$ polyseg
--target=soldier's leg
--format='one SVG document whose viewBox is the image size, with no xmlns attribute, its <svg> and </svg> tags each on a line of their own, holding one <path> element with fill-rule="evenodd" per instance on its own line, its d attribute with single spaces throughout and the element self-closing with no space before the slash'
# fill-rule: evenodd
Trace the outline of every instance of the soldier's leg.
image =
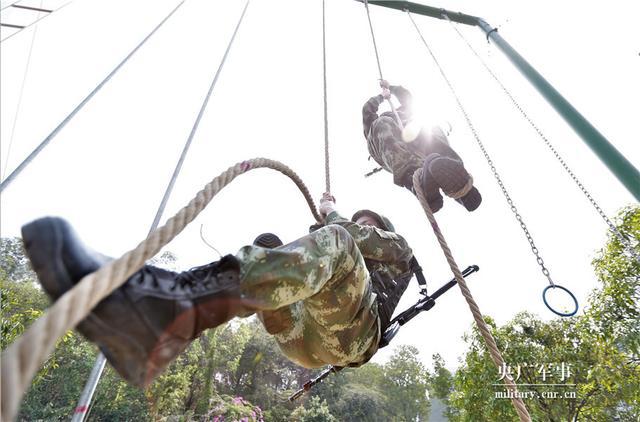
<svg viewBox="0 0 640 422">
<path fill-rule="evenodd" d="M 241 291 L 243 302 L 255 309 L 262 311 L 260 315 L 267 330 L 273 334 L 285 355 L 293 361 L 307 367 L 316 367 L 328 364 L 342 366 L 366 361 L 376 351 L 379 332 L 377 310 L 363 258 L 349 233 L 340 226 L 330 225 L 282 247 L 270 250 L 248 246 L 242 248 L 236 256 L 241 264 Z"/>
<path fill-rule="evenodd" d="M 445 151 L 441 148 L 441 144 L 450 149 L 447 143 L 442 144 L 442 140 L 447 140 L 443 132 L 439 132 L 444 138 L 434 136 L 434 130 L 422 128 L 410 141 L 405 144 L 407 149 L 423 161 L 419 164 L 424 168 L 421 184 L 425 196 L 430 207 L 433 212 L 439 211 L 443 205 L 443 198 L 440 192 L 440 185 L 429 171 L 429 164 L 435 159 L 441 157 L 440 153 L 445 154 Z M 406 183 L 412 187 L 412 176 L 415 169 L 406 176 Z"/>
<path fill-rule="evenodd" d="M 268 249 L 253 247 L 242 248 L 239 260 L 230 254 L 218 261 L 178 273 L 147 265 L 132 275 L 124 284 L 101 301 L 78 326 L 79 331 L 99 346 L 109 361 L 123 377 L 136 385 L 145 386 L 205 329 L 215 327 L 237 316 L 246 316 L 260 309 L 275 309 L 295 303 L 298 319 L 305 324 L 295 326 L 299 333 L 289 333 L 289 338 L 306 346 L 299 362 L 319 365 L 323 363 L 342 364 L 366 360 L 369 352 L 377 347 L 377 313 L 363 259 L 346 230 L 332 225 L 274 252 L 271 259 L 264 258 Z M 55 301 L 88 274 L 97 270 L 107 262 L 102 257 L 83 245 L 67 222 L 58 218 L 42 218 L 24 226 L 22 231 L 26 252 L 45 290 Z"/>
<path fill-rule="evenodd" d="M 467 210 L 472 211 L 476 209 L 480 204 L 482 199 L 480 193 L 473 185 L 473 181 L 471 176 L 465 168 L 461 158 L 450 145 L 444 133 L 441 128 L 435 127 L 428 133 L 422 146 L 427 154 L 423 167 L 423 185 L 428 192 L 434 191 L 436 185 L 448 196 L 455 197 Z M 458 197 L 459 192 L 469 189 L 467 193 L 462 197 Z"/>
</svg>

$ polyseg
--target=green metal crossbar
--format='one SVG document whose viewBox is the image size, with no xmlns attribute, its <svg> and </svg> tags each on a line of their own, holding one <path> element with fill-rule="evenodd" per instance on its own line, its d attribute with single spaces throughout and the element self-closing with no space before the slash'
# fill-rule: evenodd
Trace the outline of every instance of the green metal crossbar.
<svg viewBox="0 0 640 422">
<path fill-rule="evenodd" d="M 512 63 L 575 131 L 615 176 L 638 201 L 640 201 L 640 173 L 623 154 L 619 151 L 538 72 L 511 46 L 499 35 L 497 29 L 492 27 L 484 20 L 478 17 L 448 10 L 406 1 L 368 0 L 369 4 L 400 10 L 440 19 L 448 19 L 454 22 L 479 27 L 486 35 L 487 39 L 493 41 Z M 355 0 L 361 2 L 364 0 Z"/>
</svg>

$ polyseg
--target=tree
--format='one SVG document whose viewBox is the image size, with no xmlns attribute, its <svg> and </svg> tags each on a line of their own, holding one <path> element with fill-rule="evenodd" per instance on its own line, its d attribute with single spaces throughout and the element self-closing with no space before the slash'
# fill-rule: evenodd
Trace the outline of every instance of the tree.
<svg viewBox="0 0 640 422">
<path fill-rule="evenodd" d="M 34 281 L 36 277 L 30 266 L 28 259 L 25 254 L 23 244 L 20 238 L 15 237 L 13 238 L 0 238 L 0 249 L 1 253 L 0 260 L 0 278 L 15 282 Z"/>
<path fill-rule="evenodd" d="M 344 380 L 339 389 L 339 394 L 334 400 L 329 402 L 332 413 L 341 420 L 373 421 L 384 420 L 391 420 L 392 416 L 390 402 L 394 399 L 384 390 L 385 380 L 384 366 L 371 362 L 357 368 L 348 368 L 342 371 L 344 375 Z"/>
<path fill-rule="evenodd" d="M 4 349 L 23 333 L 27 327 L 42 315 L 43 311 L 48 305 L 49 301 L 45 294 L 36 287 L 34 283 L 25 281 L 17 282 L 4 278 L 0 278 L 0 310 L 2 313 L 2 321 L 1 330 L 2 336 L 1 341 L 2 349 Z"/>
<path fill-rule="evenodd" d="M 295 409 L 291 416 L 291 421 L 296 422 L 336 422 L 337 420 L 330 412 L 326 400 L 320 401 L 320 397 L 312 397 L 307 403 L 306 407 L 302 405 Z"/>
<path fill-rule="evenodd" d="M 431 378 L 430 383 L 434 396 L 445 401 L 453 388 L 453 377 L 450 371 L 445 366 L 445 360 L 437 353 L 432 356 L 433 362 L 434 373 Z"/>
<path fill-rule="evenodd" d="M 310 375 L 311 371 L 294 364 L 283 355 L 273 337 L 266 333 L 260 322 L 254 318 L 245 324 L 248 338 L 240 355 L 235 373 L 234 394 L 245 397 L 253 402 L 258 403 L 269 413 L 264 416 L 274 417 L 275 415 L 290 414 L 294 406 L 288 402 L 287 398 L 293 390 L 297 389 Z"/>
<path fill-rule="evenodd" d="M 54 350 L 37 373 L 22 402 L 19 416 L 20 420 L 54 420 L 68 418 L 72 413 L 97 353 L 96 348 L 75 332 L 69 331 L 58 342 Z M 30 268 L 19 238 L 8 239 L 2 238 L 0 242 L 0 285 L 2 321 L 2 348 L 7 347 L 44 313 L 50 302 L 46 295 L 36 284 L 36 276 Z M 92 420 L 105 420 L 146 419 L 146 403 L 142 393 L 124 383 L 111 371 L 107 370 L 107 374 L 103 379 L 92 409 Z"/>
<path fill-rule="evenodd" d="M 388 397 L 376 388 L 356 383 L 349 383 L 342 388 L 339 401 L 332 407 L 332 412 L 342 420 L 347 420 L 363 422 L 374 422 L 382 420 L 392 420 L 393 415 L 389 413 L 389 401 Z"/>
<path fill-rule="evenodd" d="M 442 403 L 445 407 L 445 415 L 449 411 L 448 407 L 449 396 L 453 389 L 453 377 L 450 371 L 446 368 L 444 359 L 437 353 L 432 356 L 433 366 L 433 373 L 430 378 L 430 390 L 434 397 L 442 401 Z"/>
<path fill-rule="evenodd" d="M 454 376 L 454 388 L 449 397 L 449 406 L 448 417 L 453 421 L 500 420 L 515 420 L 516 416 L 508 400 L 494 400 L 492 385 L 497 382 L 498 376 L 494 365 L 489 356 L 483 341 L 475 326 L 471 333 L 463 337 L 468 347 L 462 366 L 458 368 Z M 487 323 L 495 328 L 493 321 L 489 318 L 485 318 Z M 500 341 L 495 333 L 496 342 Z"/>
<path fill-rule="evenodd" d="M 598 254 L 593 263 L 597 277 L 603 286 L 594 292 L 589 301 L 588 315 L 593 324 L 593 328 L 604 337 L 609 338 L 623 350 L 636 362 L 640 363 L 640 262 L 627 252 L 618 238 L 610 233 L 607 244 Z M 631 245 L 635 245 L 636 254 L 640 256 L 639 240 L 640 236 L 640 207 L 627 207 L 620 211 L 617 219 L 619 231 L 630 240 Z"/>
<path fill-rule="evenodd" d="M 463 363 L 454 376 L 454 389 L 449 396 L 450 419 L 456 421 L 495 420 L 511 420 L 517 417 L 508 399 L 499 397 L 504 388 L 499 383 L 504 376 L 512 376 L 518 383 L 527 385 L 520 390 L 533 394 L 526 402 L 533 419 L 554 421 L 583 419 L 590 420 L 636 420 L 640 418 L 640 363 L 638 359 L 639 307 L 639 281 L 640 263 L 624 251 L 618 239 L 612 235 L 594 263 L 595 271 L 602 284 L 590 297 L 584 314 L 580 316 L 543 321 L 528 313 L 521 313 L 502 327 L 498 327 L 487 317 L 488 322 L 507 365 L 499 371 L 494 367 L 481 337 L 475 327 L 466 338 L 469 347 Z M 637 246 L 640 229 L 640 207 L 624 209 L 620 214 L 618 229 Z M 561 397 L 554 397 L 548 390 L 555 390 Z M 549 380 L 558 385 L 547 387 Z"/>
<path fill-rule="evenodd" d="M 390 402 L 390 413 L 394 416 L 394 420 L 403 421 L 428 420 L 430 406 L 428 394 L 429 373 L 419 359 L 419 351 L 414 346 L 404 345 L 396 348 L 388 363 L 384 365 L 385 380 L 382 387 L 389 398 L 393 398 Z"/>
<path fill-rule="evenodd" d="M 593 408 L 588 402 L 583 405 L 582 414 L 589 418 L 605 416 L 610 420 L 640 420 L 640 331 L 640 262 L 637 258 L 640 254 L 640 206 L 623 208 L 618 214 L 616 221 L 617 228 L 635 250 L 635 256 L 627 251 L 616 235 L 609 233 L 607 244 L 600 251 L 593 262 L 594 268 L 601 285 L 590 297 L 583 321 L 585 331 L 597 342 L 604 364 L 593 369 L 594 387 L 606 393 L 606 408 L 601 411 L 601 403 Z"/>
<path fill-rule="evenodd" d="M 252 404 L 247 400 L 241 397 L 233 397 L 225 395 L 215 395 L 211 401 L 211 408 L 203 419 L 204 420 L 215 422 L 233 421 L 254 422 L 264 422 L 263 413 L 261 408 Z"/>
</svg>

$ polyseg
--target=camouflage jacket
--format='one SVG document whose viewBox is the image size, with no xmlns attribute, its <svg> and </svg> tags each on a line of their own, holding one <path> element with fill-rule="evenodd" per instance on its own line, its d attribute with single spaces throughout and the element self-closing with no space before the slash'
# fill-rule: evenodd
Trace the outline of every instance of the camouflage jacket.
<svg viewBox="0 0 640 422">
<path fill-rule="evenodd" d="M 382 323 L 382 329 L 385 329 L 412 277 L 409 262 L 413 256 L 413 252 L 403 237 L 393 232 L 385 231 L 376 227 L 357 224 L 341 216 L 335 211 L 325 217 L 325 224 L 336 224 L 342 226 L 350 233 L 364 258 L 366 265 L 371 277 L 372 287 L 378 299 L 378 313 Z"/>
<path fill-rule="evenodd" d="M 381 94 L 376 96 L 372 97 L 365 103 L 362 110 L 364 135 L 368 140 L 370 136 L 371 127 L 373 123 L 378 117 L 378 109 L 380 105 L 384 100 Z M 397 98 L 401 105 L 397 110 L 399 116 L 404 123 L 410 119 L 412 112 L 412 95 L 407 89 L 401 86 L 390 86 L 391 93 Z M 393 112 L 385 112 L 381 115 L 391 117 L 395 119 Z"/>
<path fill-rule="evenodd" d="M 367 140 L 369 154 L 380 166 L 393 173 L 393 170 L 386 164 L 382 156 L 382 152 L 378 150 L 378 146 L 373 138 L 372 127 L 374 122 L 381 116 L 390 117 L 395 122 L 397 117 L 390 111 L 378 115 L 378 109 L 380 105 L 384 100 L 383 95 L 377 95 L 369 99 L 364 105 L 362 110 L 364 135 Z M 412 110 L 411 112 L 412 97 L 409 91 L 401 86 L 390 86 L 391 93 L 397 98 L 401 105 L 396 111 L 404 125 L 411 118 Z M 400 126 L 394 128 L 397 132 L 396 136 L 400 141 Z"/>
</svg>

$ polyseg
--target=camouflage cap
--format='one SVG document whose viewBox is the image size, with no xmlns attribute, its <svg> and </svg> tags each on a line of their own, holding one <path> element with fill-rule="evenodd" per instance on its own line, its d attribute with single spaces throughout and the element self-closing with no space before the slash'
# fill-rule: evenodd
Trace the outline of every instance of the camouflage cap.
<svg viewBox="0 0 640 422">
<path fill-rule="evenodd" d="M 256 237 L 253 242 L 253 245 L 271 249 L 284 245 L 280 238 L 276 235 L 272 233 L 263 233 Z"/>
<path fill-rule="evenodd" d="M 351 221 L 356 222 L 360 217 L 364 216 L 368 216 L 373 218 L 378 224 L 380 228 L 386 231 L 390 231 L 395 232 L 395 229 L 393 225 L 390 220 L 386 217 L 377 213 L 367 209 L 363 209 L 358 211 L 352 216 Z"/>
</svg>

